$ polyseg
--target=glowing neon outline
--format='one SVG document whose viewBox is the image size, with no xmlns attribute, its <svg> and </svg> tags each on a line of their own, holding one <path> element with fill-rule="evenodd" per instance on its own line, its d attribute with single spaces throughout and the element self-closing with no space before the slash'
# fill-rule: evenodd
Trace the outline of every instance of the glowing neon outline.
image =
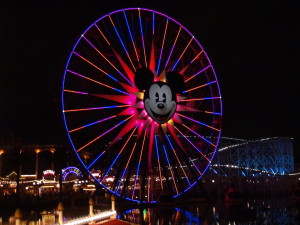
<svg viewBox="0 0 300 225">
<path fill-rule="evenodd" d="M 176 23 L 176 24 L 181 26 L 179 23 L 171 18 L 170 18 L 163 14 L 152 10 L 147 9 L 143 9 L 141 10 L 149 11 L 153 12 L 153 18 L 155 13 L 161 15 L 165 17 L 169 20 L 170 19 Z M 102 19 L 106 17 L 108 15 L 110 15 L 114 13 L 118 13 L 118 12 L 122 10 L 117 10 L 112 13 L 106 15 L 97 20 L 96 22 L 86 29 L 85 33 L 90 29 L 92 25 L 94 25 L 98 28 L 96 24 L 98 22 Z M 79 38 L 76 43 L 71 53 L 67 62 L 67 66 L 65 67 L 68 67 L 70 60 L 75 49 L 81 38 Z M 76 148 L 75 148 L 71 138 L 70 135 L 68 135 L 72 148 L 76 150 Z M 77 157 L 80 161 L 82 165 L 83 165 L 85 169 L 86 167 L 83 162 L 79 155 L 77 153 Z M 68 127 L 67 127 L 65 115 L 63 114 L 64 123 L 67 130 L 68 130 Z M 136 8 L 129 8 L 127 9 L 121 9 L 123 10 L 121 11 L 130 10 L 136 10 Z M 222 103 L 221 100 L 219 104 L 221 109 L 220 115 L 222 115 Z M 65 82 L 66 72 L 65 72 L 62 84 L 63 84 L 63 88 Z M 221 133 L 219 129 L 217 146 L 219 141 Z M 196 58 L 197 57 L 202 53 L 202 51 L 190 62 L 192 63 Z M 217 89 L 220 93 L 219 85 L 217 81 L 216 80 L 217 85 Z M 110 44 L 103 34 L 103 37 L 109 45 L 111 45 Z M 126 197 L 124 198 L 127 199 L 137 202 L 140 202 Z M 184 192 L 191 188 L 194 184 L 192 184 L 189 188 L 185 189 Z M 213 75 L 216 77 L 215 73 L 213 68 L 212 67 Z M 184 27 L 183 28 L 192 36 L 188 30 Z M 64 110 L 64 103 L 62 100 L 62 107 Z M 196 39 L 195 40 L 200 47 L 202 47 L 201 46 Z M 64 99 L 64 94 L 62 91 L 62 99 Z M 179 195 L 179 194 L 175 196 L 172 197 L 175 198 Z M 100 33 L 102 33 L 100 29 L 98 29 Z M 206 57 L 209 62 L 209 58 L 206 56 Z M 213 154 L 213 156 L 216 152 L 216 149 Z M 204 172 L 203 173 L 205 172 L 209 165 L 208 165 Z M 90 173 L 91 172 L 87 169 L 88 172 Z M 201 176 L 197 179 L 199 180 L 201 177 Z M 109 190 L 110 192 L 115 193 L 113 192 Z M 152 201 L 150 202 L 154 202 L 156 201 Z M 207 54 L 204 52 L 205 55 Z"/>
</svg>

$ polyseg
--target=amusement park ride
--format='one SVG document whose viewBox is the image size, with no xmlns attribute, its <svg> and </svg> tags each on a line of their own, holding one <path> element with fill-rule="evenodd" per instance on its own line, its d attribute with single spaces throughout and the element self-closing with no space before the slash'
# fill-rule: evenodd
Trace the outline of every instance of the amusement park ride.
<svg viewBox="0 0 300 225">
<path fill-rule="evenodd" d="M 219 84 L 213 67 L 206 53 L 198 41 L 187 28 L 172 18 L 160 12 L 142 8 L 128 8 L 109 13 L 96 21 L 85 30 L 75 44 L 68 59 L 63 79 L 62 106 L 64 121 L 70 143 L 80 162 L 98 187 L 104 188 L 112 194 L 138 203 L 152 203 L 159 202 L 161 196 L 166 195 L 172 198 L 176 198 L 186 192 L 200 180 L 209 167 L 217 149 L 221 132 L 222 104 Z M 95 177 L 93 171 L 100 171 Z"/>
</svg>

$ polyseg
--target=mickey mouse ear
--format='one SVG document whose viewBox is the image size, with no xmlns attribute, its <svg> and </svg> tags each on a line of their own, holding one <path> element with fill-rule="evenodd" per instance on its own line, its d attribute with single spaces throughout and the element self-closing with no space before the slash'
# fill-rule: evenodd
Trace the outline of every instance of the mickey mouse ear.
<svg viewBox="0 0 300 225">
<path fill-rule="evenodd" d="M 134 80 L 136 86 L 141 90 L 145 90 L 149 88 L 153 82 L 154 80 L 154 75 L 152 71 L 149 68 L 143 67 L 136 70 Z"/>
<path fill-rule="evenodd" d="M 180 93 L 184 91 L 185 89 L 184 83 L 184 79 L 182 75 L 181 75 L 176 71 L 169 71 L 166 76 L 167 82 L 167 83 L 172 89 L 175 93 Z"/>
</svg>

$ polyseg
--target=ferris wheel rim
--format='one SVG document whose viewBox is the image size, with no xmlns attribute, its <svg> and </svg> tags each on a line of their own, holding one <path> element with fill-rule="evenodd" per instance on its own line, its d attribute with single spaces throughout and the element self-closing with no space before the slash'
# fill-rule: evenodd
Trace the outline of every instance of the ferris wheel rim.
<svg viewBox="0 0 300 225">
<path fill-rule="evenodd" d="M 193 36 L 187 28 L 178 22 L 174 19 L 160 12 L 149 9 L 143 8 L 126 8 L 124 9 L 116 10 L 101 17 L 88 27 L 77 40 L 68 58 L 66 66 L 63 77 L 62 92 L 62 98 L 64 101 L 64 89 L 66 76 L 69 65 L 74 52 L 80 42 L 85 34 L 97 23 L 105 18 L 110 15 L 113 15 L 117 13 L 126 11 L 135 10 L 143 10 L 155 13 L 172 20 L 174 22 L 178 25 L 184 28 L 187 33 L 191 36 Z M 97 183 L 111 193 L 119 196 L 124 197 L 117 193 L 109 189 L 102 183 L 94 177 L 89 169 L 85 164 L 83 160 L 79 155 L 80 154 L 76 154 L 76 155 L 80 162 L 82 166 L 84 166 L 85 170 L 92 176 Z M 208 61 L 211 66 L 212 72 L 216 81 L 218 80 L 217 79 L 215 71 L 211 63 L 209 58 L 204 50 L 201 45 L 196 38 L 194 39 L 197 43 L 203 50 L 203 52 Z M 62 100 L 63 117 L 65 129 L 68 131 L 70 130 L 67 124 L 67 120 L 64 112 L 65 108 L 65 104 Z M 75 147 L 72 137 L 71 137 L 69 132 L 67 132 L 67 135 L 73 150 L 76 152 L 78 148 Z M 209 167 L 210 163 L 208 163 L 203 171 L 202 175 L 198 177 L 198 182 L 202 177 L 206 171 Z M 195 182 L 182 192 L 187 191 L 197 183 Z M 218 145 L 219 140 L 221 135 L 221 130 L 220 130 L 217 137 L 218 141 L 216 145 Z M 220 115 L 222 115 L 222 101 L 219 102 L 220 106 Z M 221 98 L 221 93 L 220 91 L 219 84 L 217 81 L 217 87 L 220 96 Z M 133 199 L 127 198 L 125 197 L 127 199 L 133 201 L 139 202 L 141 201 Z M 182 194 L 183 193 L 181 193 L 172 196 L 175 198 Z M 212 155 L 212 159 L 213 158 L 216 152 L 216 148 Z"/>
</svg>

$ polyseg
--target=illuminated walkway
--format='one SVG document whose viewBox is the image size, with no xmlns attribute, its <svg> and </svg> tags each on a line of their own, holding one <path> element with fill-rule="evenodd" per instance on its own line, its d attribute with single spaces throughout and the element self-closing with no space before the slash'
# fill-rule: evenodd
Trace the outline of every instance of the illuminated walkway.
<svg viewBox="0 0 300 225">
<path fill-rule="evenodd" d="M 87 216 L 74 219 L 69 221 L 66 221 L 62 224 L 65 225 L 83 225 L 92 223 L 93 221 L 95 222 L 100 221 L 104 221 L 111 218 L 116 216 L 116 211 L 115 211 L 111 210 L 113 211 L 107 211 L 96 214 L 92 216 Z M 101 223 L 101 222 L 99 223 L 93 223 L 96 224 L 110 224 L 110 222 L 105 223 Z"/>
</svg>

